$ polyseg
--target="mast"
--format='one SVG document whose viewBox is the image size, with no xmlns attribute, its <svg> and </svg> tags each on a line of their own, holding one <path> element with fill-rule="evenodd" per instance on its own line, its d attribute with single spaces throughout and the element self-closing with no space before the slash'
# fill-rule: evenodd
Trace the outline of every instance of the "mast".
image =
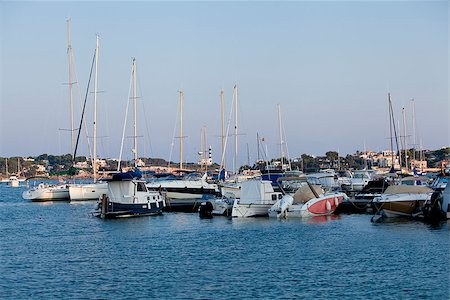
<svg viewBox="0 0 450 300">
<path fill-rule="evenodd" d="M 182 124 L 183 118 L 182 109 L 183 95 L 184 95 L 183 91 L 179 91 L 179 97 L 180 115 L 180 158 L 179 169 L 182 170 L 183 166 L 183 130 L 183 122 Z"/>
<path fill-rule="evenodd" d="M 417 147 L 416 142 L 415 123 L 415 101 L 413 97 L 412 102 L 412 122 L 413 140 L 413 158 L 414 162 L 416 158 L 415 156 L 416 148 Z"/>
<path fill-rule="evenodd" d="M 407 151 L 408 151 L 406 136 L 406 116 L 405 109 L 404 107 L 402 108 L 403 120 L 404 138 L 404 148 L 405 146 L 404 152 L 405 162 L 406 172 L 408 172 L 408 160 L 407 155 L 408 155 Z"/>
<path fill-rule="evenodd" d="M 238 166 L 237 168 L 238 162 L 238 89 L 237 84 L 234 85 L 235 101 L 235 168 L 234 173 L 237 174 Z"/>
<path fill-rule="evenodd" d="M 400 148 L 401 147 L 401 140 L 400 131 L 398 137 L 396 134 L 397 151 L 398 155 L 398 159 L 399 163 L 400 171 L 402 174 L 402 152 Z M 400 122 L 398 119 L 397 123 L 397 127 L 399 131 L 401 130 L 400 127 Z M 396 132 L 395 130 L 395 126 L 394 128 L 394 132 Z M 399 146 L 400 143 L 400 147 Z"/>
<path fill-rule="evenodd" d="M 67 23 L 68 41 L 67 52 L 69 68 L 69 92 L 70 108 L 71 140 L 71 145 L 72 161 L 76 160 L 75 159 L 74 155 L 75 143 L 74 120 L 73 111 L 73 91 L 72 70 L 72 52 L 70 34 L 70 18 L 68 18 Z"/>
<path fill-rule="evenodd" d="M 283 168 L 283 137 L 282 133 L 281 118 L 281 108 L 280 104 L 277 104 L 278 112 L 279 129 L 280 145 L 280 154 L 281 168 Z"/>
<path fill-rule="evenodd" d="M 222 131 L 221 135 L 222 149 L 222 157 L 224 157 L 225 145 L 224 127 L 224 93 L 223 88 L 220 93 L 221 99 L 221 118 Z M 222 167 L 225 168 L 225 166 Z M 224 162 L 223 164 L 225 164 Z"/>
<path fill-rule="evenodd" d="M 137 125 L 136 127 L 137 119 L 137 114 L 136 95 L 136 60 L 134 57 L 132 62 L 133 68 L 133 72 L 132 70 L 133 76 L 133 104 L 134 114 L 133 129 L 134 137 L 133 135 L 134 143 L 134 147 L 133 151 L 134 155 L 134 166 L 136 169 L 137 165 Z"/>
<path fill-rule="evenodd" d="M 257 131 L 257 162 L 259 162 L 260 158 L 260 151 L 259 147 L 260 147 L 259 143 L 260 143 L 259 137 L 259 133 Z"/>
<path fill-rule="evenodd" d="M 391 167 L 393 171 L 394 169 L 394 158 L 393 141 L 392 122 L 393 122 L 392 117 L 392 105 L 390 95 L 390 93 L 388 93 L 389 114 L 389 118 L 390 136 L 390 140 L 391 158 Z"/>
<path fill-rule="evenodd" d="M 94 121 L 93 126 L 94 124 L 93 135 L 94 142 L 93 159 L 93 170 L 94 182 L 96 182 L 97 178 L 97 140 L 96 142 L 97 136 L 97 121 L 96 123 L 97 117 L 97 97 L 98 75 L 98 58 L 99 42 L 99 38 L 98 33 L 96 36 L 95 67 L 94 89 Z"/>
</svg>

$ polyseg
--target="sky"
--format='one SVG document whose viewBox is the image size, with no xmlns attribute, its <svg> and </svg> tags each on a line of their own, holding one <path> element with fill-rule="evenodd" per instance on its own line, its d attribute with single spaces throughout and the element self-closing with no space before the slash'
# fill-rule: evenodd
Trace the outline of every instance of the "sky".
<svg viewBox="0 0 450 300">
<path fill-rule="evenodd" d="M 95 35 L 99 35 L 98 91 L 97 95 L 98 155 L 117 159 L 119 155 L 130 85 L 132 57 L 137 60 L 138 105 L 138 156 L 179 160 L 178 127 L 179 90 L 183 90 L 183 160 L 197 161 L 200 148 L 200 129 L 207 126 L 207 144 L 212 146 L 214 161 L 221 162 L 221 113 L 220 90 L 224 89 L 227 124 L 232 102 L 234 83 L 238 86 L 238 116 L 239 164 L 253 162 L 257 155 L 256 134 L 263 138 L 269 157 L 280 157 L 280 143 L 277 104 L 280 104 L 285 139 L 290 157 L 297 157 L 304 153 L 323 156 L 328 150 L 338 151 L 342 155 L 364 149 L 377 151 L 389 149 L 388 91 L 393 102 L 396 121 L 402 124 L 402 108 L 405 108 L 408 145 L 412 143 L 412 98 L 415 103 L 416 144 L 422 143 L 424 148 L 435 149 L 449 145 L 449 7 L 447 1 L 253 2 L 31 2 L 1 1 L 0 6 L 0 156 L 54 154 L 71 153 L 68 75 L 67 44 L 67 18 L 71 18 L 71 39 L 76 77 L 74 87 L 75 119 L 78 126 L 95 46 Z M 128 115 L 123 154 L 124 159 L 132 159 L 132 119 Z M 93 121 L 93 86 L 90 86 L 86 111 L 86 122 L 91 144 Z M 79 156 L 89 154 L 85 130 L 80 136 Z M 231 162 L 234 149 L 234 136 L 230 136 L 227 146 L 227 160 Z"/>
</svg>

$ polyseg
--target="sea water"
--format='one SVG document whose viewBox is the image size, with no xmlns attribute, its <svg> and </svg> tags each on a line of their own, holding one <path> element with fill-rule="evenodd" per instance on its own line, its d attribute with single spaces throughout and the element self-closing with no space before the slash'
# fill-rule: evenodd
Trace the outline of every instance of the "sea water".
<svg viewBox="0 0 450 300">
<path fill-rule="evenodd" d="M 174 299 L 243 299 L 247 298 L 360 299 L 449 299 L 450 253 L 449 222 L 432 225 L 406 220 L 371 224 L 370 215 L 345 215 L 297 220 L 277 220 L 265 218 L 233 219 L 221 217 L 205 220 L 192 213 L 165 213 L 160 216 L 110 220 L 102 220 L 92 216 L 96 202 L 62 203 L 33 203 L 21 198 L 24 187 L 16 188 L 0 185 L 0 299 L 74 298 L 81 299 L 134 299 L 145 298 Z"/>
</svg>

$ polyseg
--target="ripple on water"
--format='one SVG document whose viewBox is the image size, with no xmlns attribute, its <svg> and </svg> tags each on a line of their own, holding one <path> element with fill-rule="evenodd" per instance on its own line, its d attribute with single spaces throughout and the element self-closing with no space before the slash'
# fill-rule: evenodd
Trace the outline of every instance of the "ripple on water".
<svg viewBox="0 0 450 300">
<path fill-rule="evenodd" d="M 0 283 L 3 298 L 15 299 L 24 298 L 161 298 L 165 299 L 186 298 L 202 299 L 221 298 L 311 298 L 323 299 L 338 298 L 358 299 L 377 298 L 412 298 L 449 299 L 449 227 L 447 223 L 434 227 L 418 222 L 371 223 L 369 215 L 343 215 L 337 218 L 320 218 L 316 220 L 270 220 L 265 218 L 240 220 L 217 217 L 210 220 L 200 220 L 196 214 L 167 213 L 162 216 L 106 221 L 91 217 L 95 202 L 78 204 L 58 203 L 47 205 L 28 202 L 19 198 L 21 193 L 0 187 L 1 268 Z"/>
</svg>

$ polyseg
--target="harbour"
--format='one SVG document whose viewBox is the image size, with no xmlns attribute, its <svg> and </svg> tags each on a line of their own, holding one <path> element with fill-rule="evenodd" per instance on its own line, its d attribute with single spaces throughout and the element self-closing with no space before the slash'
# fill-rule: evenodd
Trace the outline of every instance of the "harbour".
<svg viewBox="0 0 450 300">
<path fill-rule="evenodd" d="M 225 218 L 201 219 L 195 213 L 165 213 L 159 216 L 105 221 L 91 216 L 94 202 L 68 203 L 26 203 L 20 196 L 21 189 L 14 189 L 1 185 L 0 215 L 2 253 L 0 257 L 2 268 L 0 284 L 3 298 L 127 298 L 133 289 L 133 298 L 273 298 L 418 298 L 447 299 L 449 287 L 448 281 L 450 240 L 448 222 L 431 226 L 417 221 L 403 220 L 384 223 L 370 223 L 370 215 L 344 215 L 301 220 L 275 220 L 266 218 L 234 219 Z"/>
<path fill-rule="evenodd" d="M 0 148 L 0 299 L 201 299 L 450 299 L 450 164 L 448 72 L 448 1 L 396 1 L 190 2 L 23 2 L 1 2 Z"/>
</svg>

